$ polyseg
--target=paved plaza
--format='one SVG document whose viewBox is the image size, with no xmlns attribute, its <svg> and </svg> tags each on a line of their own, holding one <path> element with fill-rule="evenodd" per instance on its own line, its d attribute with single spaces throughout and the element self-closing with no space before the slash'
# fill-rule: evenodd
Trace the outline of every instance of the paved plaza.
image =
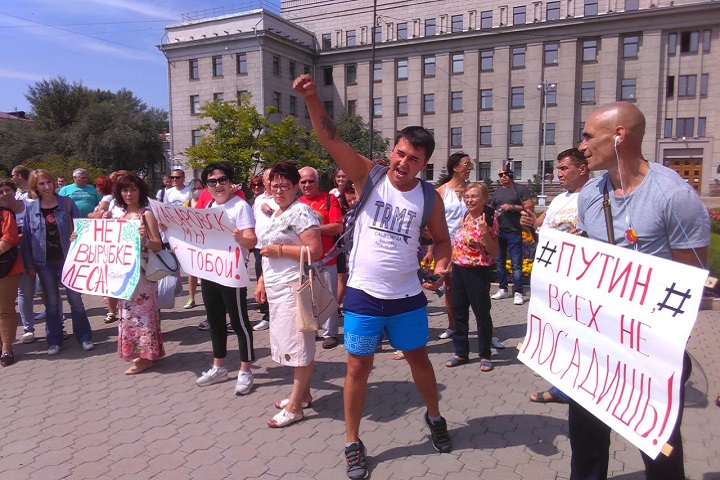
<svg viewBox="0 0 720 480">
<path fill-rule="evenodd" d="M 234 380 L 202 388 L 195 386 L 195 378 L 212 364 L 210 335 L 195 328 L 205 316 L 201 300 L 193 310 L 182 310 L 186 297 L 178 297 L 175 310 L 162 312 L 166 356 L 152 369 L 135 377 L 122 374 L 128 366 L 117 357 L 117 324 L 103 325 L 105 309 L 99 297 L 85 296 L 97 349 L 85 353 L 72 337 L 58 357 L 47 357 L 43 322 L 37 326 L 38 341 L 31 345 L 15 344 L 17 364 L 1 370 L 0 480 L 114 479 L 201 480 L 226 479 L 344 479 L 345 473 L 342 389 L 345 366 L 345 348 L 318 351 L 312 383 L 313 403 L 304 420 L 285 429 L 269 429 L 265 423 L 277 411 L 272 404 L 290 394 L 291 370 L 273 363 L 269 357 L 268 331 L 254 333 L 258 361 L 254 363 L 255 389 L 247 396 L 234 396 Z M 443 302 L 431 293 L 429 357 L 435 366 L 441 397 L 441 411 L 447 419 L 453 441 L 453 453 L 439 454 L 431 446 L 423 419 L 424 409 L 405 362 L 391 359 L 393 350 L 386 344 L 376 358 L 368 389 L 368 400 L 360 435 L 368 450 L 370 479 L 438 479 L 529 480 L 568 479 L 570 458 L 565 405 L 529 403 L 527 394 L 547 388 L 548 384 L 517 360 L 516 346 L 524 335 L 527 306 L 514 306 L 511 298 L 493 303 L 493 320 L 507 348 L 494 355 L 495 371 L 481 374 L 476 354 L 470 364 L 450 369 L 442 365 L 453 352 L 451 340 L 437 340 L 447 323 Z M 720 339 L 720 311 L 701 311 L 688 348 L 694 360 L 683 424 L 687 477 L 692 480 L 720 480 L 720 410 L 713 402 L 720 389 L 719 349 Z M 639 450 L 613 433 L 609 476 L 619 480 L 639 480 L 644 478 Z M 228 369 L 235 378 L 239 362 L 235 338 L 229 341 Z M 251 321 L 261 318 L 251 302 Z"/>
</svg>

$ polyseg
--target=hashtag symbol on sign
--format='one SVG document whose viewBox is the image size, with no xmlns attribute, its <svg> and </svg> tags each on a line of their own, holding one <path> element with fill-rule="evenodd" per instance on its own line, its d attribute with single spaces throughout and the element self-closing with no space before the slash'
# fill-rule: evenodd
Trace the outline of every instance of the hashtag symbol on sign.
<svg viewBox="0 0 720 480">
<path fill-rule="evenodd" d="M 545 263 L 544 264 L 545 267 L 550 266 L 552 257 L 556 251 L 556 247 L 549 248 L 549 242 L 545 242 L 547 243 L 541 247 L 542 250 L 540 255 L 537 260 L 537 262 Z M 549 252 L 547 260 L 544 258 L 547 252 Z"/>
<path fill-rule="evenodd" d="M 675 289 L 676 284 L 677 283 L 673 282 L 671 287 L 665 289 L 667 294 L 663 302 L 657 304 L 660 311 L 664 308 L 672 311 L 674 318 L 678 313 L 683 315 L 684 311 L 682 309 L 683 304 L 687 299 L 691 298 L 690 291 L 689 289 L 684 292 Z M 668 301 L 672 295 L 676 295 L 680 297 L 680 301 L 678 307 L 673 307 L 667 304 Z"/>
</svg>

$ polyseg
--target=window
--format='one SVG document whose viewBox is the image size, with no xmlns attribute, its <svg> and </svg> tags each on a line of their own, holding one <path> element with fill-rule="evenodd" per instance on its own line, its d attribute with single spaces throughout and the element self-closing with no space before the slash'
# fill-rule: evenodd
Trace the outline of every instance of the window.
<svg viewBox="0 0 720 480">
<path fill-rule="evenodd" d="M 432 36 L 436 34 L 436 22 L 435 18 L 430 18 L 432 19 L 426 19 L 424 24 L 425 26 L 425 36 Z"/>
<path fill-rule="evenodd" d="M 584 3 L 584 16 L 593 16 L 598 15 L 598 0 L 585 0 Z"/>
<path fill-rule="evenodd" d="M 639 35 L 631 35 L 623 37 L 623 58 L 638 58 L 639 40 L 640 39 Z"/>
<path fill-rule="evenodd" d="M 671 138 L 672 136 L 672 132 L 673 120 L 671 119 L 665 119 L 664 124 L 664 135 L 663 133 L 664 138 Z"/>
<path fill-rule="evenodd" d="M 195 115 L 199 113 L 200 105 L 200 96 L 198 95 L 193 95 L 191 96 L 190 97 L 190 106 L 191 114 Z"/>
<path fill-rule="evenodd" d="M 331 49 L 332 44 L 331 41 L 331 33 L 323 33 L 321 37 L 321 48 L 322 50 L 326 50 Z"/>
<path fill-rule="evenodd" d="M 323 85 L 327 86 L 332 85 L 333 85 L 333 68 L 331 67 L 323 67 L 322 71 L 323 73 Z"/>
<path fill-rule="evenodd" d="M 557 106 L 557 88 L 553 89 L 546 89 L 545 95 L 544 97 L 547 103 L 547 106 Z"/>
<path fill-rule="evenodd" d="M 692 137 L 694 133 L 694 118 L 690 117 L 691 118 L 678 118 L 676 122 L 676 134 L 675 136 L 679 138 L 684 137 Z"/>
<path fill-rule="evenodd" d="M 598 40 L 584 40 L 582 44 L 582 62 L 593 62 L 597 61 L 597 54 Z"/>
<path fill-rule="evenodd" d="M 512 56 L 512 68 L 525 68 L 525 60 L 526 46 L 517 46 L 511 48 Z"/>
<path fill-rule="evenodd" d="M 357 100 L 348 100 L 347 109 L 347 113 L 349 116 L 353 116 L 357 115 Z"/>
<path fill-rule="evenodd" d="M 195 59 L 191 59 L 193 60 L 189 60 L 189 78 L 192 79 L 199 79 L 199 60 Z"/>
<path fill-rule="evenodd" d="M 711 30 L 704 30 L 703 33 L 702 43 L 703 45 L 702 51 L 706 53 L 710 51 L 711 35 Z"/>
<path fill-rule="evenodd" d="M 406 116 L 408 113 L 408 97 L 406 96 L 398 96 L 397 99 L 397 106 L 396 111 L 397 115 L 402 116 Z"/>
<path fill-rule="evenodd" d="M 513 25 L 520 25 L 526 23 L 526 6 L 518 6 L 513 8 Z"/>
<path fill-rule="evenodd" d="M 706 131 L 706 117 L 699 117 L 698 119 L 697 136 L 700 137 L 705 137 Z"/>
<path fill-rule="evenodd" d="M 494 50 L 482 50 L 480 53 L 480 71 L 493 71 L 493 62 Z"/>
<path fill-rule="evenodd" d="M 558 65 L 558 57 L 559 43 L 549 43 L 544 45 L 544 65 Z"/>
<path fill-rule="evenodd" d="M 328 114 L 328 115 L 331 119 L 334 118 L 334 105 L 332 100 L 328 101 L 324 101 L 323 104 L 324 108 Z"/>
<path fill-rule="evenodd" d="M 484 146 L 491 146 L 492 142 L 491 143 L 492 137 L 492 125 L 484 125 L 479 127 L 479 145 Z M 480 178 L 485 178 L 484 176 Z"/>
<path fill-rule="evenodd" d="M 423 97 L 423 113 L 428 114 L 430 114 L 435 113 L 434 100 L 434 93 L 430 93 L 428 94 L 424 94 Z"/>
<path fill-rule="evenodd" d="M 581 83 L 581 103 L 595 103 L 595 81 L 587 81 Z"/>
<path fill-rule="evenodd" d="M 671 99 L 674 95 L 675 85 L 675 77 L 673 76 L 668 76 L 666 82 L 666 97 Z"/>
<path fill-rule="evenodd" d="M 293 79 L 297 76 L 296 73 L 296 62 L 294 61 L 289 61 L 289 75 L 291 79 Z"/>
<path fill-rule="evenodd" d="M 583 141 L 583 134 L 585 123 L 586 122 L 579 122 L 579 127 L 577 141 L 579 143 Z"/>
<path fill-rule="evenodd" d="M 290 115 L 295 116 L 297 116 L 297 97 L 295 96 L 290 96 L 289 99 L 289 111 Z"/>
<path fill-rule="evenodd" d="M 700 96 L 705 98 L 708 94 L 708 92 L 709 74 L 705 73 L 700 75 Z"/>
<path fill-rule="evenodd" d="M 215 56 L 213 57 L 212 58 L 212 62 L 213 76 L 216 77 L 222 77 L 223 75 L 223 60 L 222 56 Z"/>
<path fill-rule="evenodd" d="M 244 98 L 249 98 L 250 93 L 246 90 L 238 90 L 236 93 L 236 97 L 238 100 L 239 101 Z"/>
<path fill-rule="evenodd" d="M 621 80 L 621 100 L 635 101 L 636 96 L 636 78 L 625 78 Z"/>
<path fill-rule="evenodd" d="M 218 93 L 213 93 L 213 100 L 225 101 L 224 100 L 224 93 L 220 92 L 216 92 Z"/>
<path fill-rule="evenodd" d="M 524 107 L 524 87 L 512 87 L 511 90 L 511 105 L 510 103 L 511 108 L 520 108 Z"/>
<path fill-rule="evenodd" d="M 192 130 L 191 133 L 191 145 L 194 146 L 200 144 L 202 135 L 201 130 Z"/>
<path fill-rule="evenodd" d="M 541 145 L 549 144 L 547 145 L 555 145 L 555 123 L 548 123 L 544 125 L 545 132 L 544 140 Z"/>
<path fill-rule="evenodd" d="M 546 21 L 559 20 L 560 18 L 560 1 L 554 1 L 552 2 L 548 2 L 546 8 Z"/>
<path fill-rule="evenodd" d="M 351 85 L 356 84 L 357 82 L 357 65 L 355 64 L 350 64 L 346 66 L 346 84 Z"/>
<path fill-rule="evenodd" d="M 680 35 L 680 49 L 681 53 L 698 53 L 699 33 L 697 30 L 692 32 L 682 32 Z"/>
<path fill-rule="evenodd" d="M 373 98 L 373 116 L 376 117 L 381 117 L 382 115 L 382 99 L 380 98 Z"/>
<path fill-rule="evenodd" d="M 492 95 L 492 89 L 480 89 L 480 110 L 492 110 L 493 106 Z"/>
<path fill-rule="evenodd" d="M 376 82 L 381 82 L 382 80 L 382 63 L 380 62 L 375 62 L 373 66 L 373 81 Z"/>
<path fill-rule="evenodd" d="M 523 125 L 521 124 L 510 124 L 510 139 L 509 144 L 513 146 L 522 145 Z"/>
<path fill-rule="evenodd" d="M 632 11 L 639 10 L 639 0 L 625 0 L 625 6 L 624 11 Z"/>
<path fill-rule="evenodd" d="M 382 42 L 382 32 L 381 27 L 377 26 L 373 28 L 373 42 L 377 44 Z"/>
<path fill-rule="evenodd" d="M 490 179 L 491 177 L 491 162 L 478 162 L 478 178 L 483 179 L 481 180 Z"/>
<path fill-rule="evenodd" d="M 451 111 L 458 112 L 463 110 L 463 91 L 452 91 L 451 94 Z"/>
<path fill-rule="evenodd" d="M 400 40 L 404 40 L 408 38 L 408 26 L 407 22 L 402 22 L 404 23 L 398 23 L 397 26 L 397 39 Z"/>
<path fill-rule="evenodd" d="M 404 80 L 408 78 L 408 59 L 407 58 L 403 59 L 398 59 L 396 65 L 396 80 Z"/>
<path fill-rule="evenodd" d="M 278 113 L 282 111 L 281 106 L 281 93 L 274 90 L 273 95 L 273 104 L 277 109 Z"/>
<path fill-rule="evenodd" d="M 464 72 L 464 53 L 454 53 L 451 55 L 452 71 L 453 74 L 460 74 Z"/>
<path fill-rule="evenodd" d="M 452 33 L 461 32 L 463 31 L 463 15 L 453 15 L 451 18 L 451 31 Z"/>
<path fill-rule="evenodd" d="M 453 147 L 461 147 L 462 145 L 462 127 L 452 127 L 451 130 L 451 137 L 450 146 Z"/>
<path fill-rule="evenodd" d="M 244 53 L 238 53 L 236 57 L 236 73 L 244 75 L 248 73 L 247 68 L 247 54 L 243 52 Z"/>
<path fill-rule="evenodd" d="M 305 74 L 309 74 L 310 72 L 310 66 L 308 65 L 304 65 L 303 68 L 303 73 Z"/>
<path fill-rule="evenodd" d="M 436 66 L 436 60 L 434 55 L 432 56 L 427 56 L 423 57 L 423 75 L 426 77 L 431 77 L 435 76 Z"/>
<path fill-rule="evenodd" d="M 277 76 L 281 76 L 280 69 L 280 57 L 278 56 L 273 56 L 272 59 L 272 69 L 273 75 Z"/>
<path fill-rule="evenodd" d="M 493 25 L 493 15 L 491 10 L 489 11 L 482 11 L 481 14 L 481 23 L 480 25 L 481 29 L 491 29 Z"/>
<path fill-rule="evenodd" d="M 667 54 L 670 56 L 675 55 L 677 50 L 677 34 L 675 33 L 669 33 L 667 39 Z"/>
<path fill-rule="evenodd" d="M 696 91 L 696 83 L 697 79 L 696 75 L 679 75 L 678 78 L 678 97 L 695 97 Z"/>
<path fill-rule="evenodd" d="M 356 44 L 356 31 L 354 30 L 350 30 L 346 31 L 346 46 L 348 47 L 355 46 Z"/>
</svg>

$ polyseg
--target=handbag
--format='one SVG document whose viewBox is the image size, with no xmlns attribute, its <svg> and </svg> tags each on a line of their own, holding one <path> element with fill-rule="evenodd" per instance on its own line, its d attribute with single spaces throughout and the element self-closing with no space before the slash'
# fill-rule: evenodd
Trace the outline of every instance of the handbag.
<svg viewBox="0 0 720 480">
<path fill-rule="evenodd" d="M 171 309 L 175 308 L 175 299 L 177 295 L 177 287 L 180 286 L 180 290 L 182 291 L 182 287 L 181 282 L 177 275 L 168 275 L 157 282 L 158 294 L 158 308 L 163 309 Z"/>
<path fill-rule="evenodd" d="M 141 262 L 141 269 L 146 278 L 150 281 L 156 282 L 165 277 L 174 274 L 179 271 L 179 262 L 173 251 L 164 248 L 157 253 L 147 248 L 147 258 Z M 149 228 L 143 213 L 142 220 L 147 230 Z"/>
<path fill-rule="evenodd" d="M 325 283 L 323 277 L 311 263 L 310 250 L 309 246 L 301 246 L 299 269 L 299 284 L 295 294 L 297 312 L 296 317 L 297 331 L 305 333 L 316 332 L 320 327 L 320 323 L 326 319 L 339 308 L 334 294 Z"/>
</svg>

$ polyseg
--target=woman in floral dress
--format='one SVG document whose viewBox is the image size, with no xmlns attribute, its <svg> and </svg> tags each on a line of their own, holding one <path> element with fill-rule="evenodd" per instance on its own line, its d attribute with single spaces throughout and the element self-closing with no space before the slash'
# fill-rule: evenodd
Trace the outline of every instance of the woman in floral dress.
<svg viewBox="0 0 720 480">
<path fill-rule="evenodd" d="M 160 325 L 157 283 L 149 281 L 141 274 L 137 286 L 130 299 L 119 301 L 119 318 L 118 355 L 125 361 L 132 361 L 133 365 L 124 372 L 128 375 L 138 374 L 152 367 L 154 363 L 165 355 Z M 149 207 L 148 188 L 144 181 L 132 173 L 119 178 L 113 189 L 114 199 L 118 207 L 116 217 L 122 220 L 142 220 L 139 229 L 142 248 L 141 256 L 146 257 L 148 249 L 158 252 L 163 248 L 157 221 Z"/>
</svg>

